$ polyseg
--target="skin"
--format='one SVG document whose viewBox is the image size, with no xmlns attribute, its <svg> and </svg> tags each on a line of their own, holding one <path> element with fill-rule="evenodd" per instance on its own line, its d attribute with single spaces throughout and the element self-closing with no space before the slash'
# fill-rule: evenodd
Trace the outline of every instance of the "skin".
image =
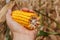
<svg viewBox="0 0 60 40">
<path fill-rule="evenodd" d="M 9 9 L 6 15 L 6 20 L 8 27 L 9 27 L 13 34 L 13 40 L 35 40 L 36 34 L 37 31 L 35 30 L 29 30 L 24 27 L 16 22 L 16 21 L 13 20 L 11 16 L 11 9 Z M 25 8 L 21 9 L 24 11 L 33 12 L 32 10 L 29 10 Z"/>
</svg>

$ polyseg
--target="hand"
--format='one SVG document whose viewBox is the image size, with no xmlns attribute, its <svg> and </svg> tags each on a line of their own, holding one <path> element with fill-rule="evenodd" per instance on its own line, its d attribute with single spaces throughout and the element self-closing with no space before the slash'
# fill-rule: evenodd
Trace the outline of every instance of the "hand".
<svg viewBox="0 0 60 40">
<path fill-rule="evenodd" d="M 13 33 L 14 36 L 13 38 L 15 40 L 19 39 L 19 40 L 34 40 L 36 34 L 36 30 L 29 30 L 27 29 L 21 25 L 20 24 L 13 20 L 11 16 L 11 10 L 8 10 L 7 14 L 6 14 L 6 22 L 7 22 L 7 24 L 10 29 Z M 29 11 L 29 12 L 34 12 L 32 10 L 28 10 L 29 9 L 23 8 L 23 11 Z M 23 37 L 22 37 L 23 36 Z M 24 36 L 25 36 L 25 37 Z M 24 37 L 24 38 L 23 37 Z"/>
</svg>

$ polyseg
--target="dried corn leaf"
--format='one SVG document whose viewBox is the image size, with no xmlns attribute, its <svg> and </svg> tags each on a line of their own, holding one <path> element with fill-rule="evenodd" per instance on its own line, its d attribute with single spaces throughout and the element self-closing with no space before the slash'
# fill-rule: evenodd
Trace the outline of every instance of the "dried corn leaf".
<svg viewBox="0 0 60 40">
<path fill-rule="evenodd" d="M 8 10 L 9 9 L 10 9 L 14 6 L 14 2 L 11 2 L 7 4 L 1 9 L 0 14 L 0 23 L 5 21 L 5 16 Z"/>
<path fill-rule="evenodd" d="M 6 4 L 6 0 L 0 0 L 0 11 L 5 4 Z"/>
</svg>

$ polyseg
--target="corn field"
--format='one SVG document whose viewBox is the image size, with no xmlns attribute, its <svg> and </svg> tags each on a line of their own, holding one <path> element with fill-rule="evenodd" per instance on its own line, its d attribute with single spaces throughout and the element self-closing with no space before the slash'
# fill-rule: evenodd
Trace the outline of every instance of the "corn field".
<svg viewBox="0 0 60 40">
<path fill-rule="evenodd" d="M 10 0 L 9 4 L 11 1 L 15 1 L 16 2 L 14 8 L 13 6 L 13 10 L 17 9 L 26 8 L 33 10 L 37 13 L 38 13 L 38 14 L 40 17 L 40 25 L 37 29 L 38 31 L 37 35 L 36 40 L 60 40 L 60 0 Z M 0 40 L 12 40 L 11 37 L 12 39 L 12 34 L 10 34 L 9 35 L 10 31 L 5 31 L 8 30 L 9 30 L 6 25 L 6 22 L 0 22 L 0 27 L 1 25 L 0 30 L 1 32 L 0 33 L 1 37 L 0 35 Z M 7 4 L 6 1 L 7 0 L 0 0 L 0 11 L 4 6 L 5 5 Z M 3 2 L 4 2 L 4 3 L 3 4 Z M 0 14 L 1 14 L 1 13 L 0 12 Z M 4 14 L 4 16 L 5 16 L 5 15 Z M 6 35 L 7 35 L 7 36 L 6 37 Z M 8 32 L 9 32 L 9 33 L 8 33 Z"/>
</svg>

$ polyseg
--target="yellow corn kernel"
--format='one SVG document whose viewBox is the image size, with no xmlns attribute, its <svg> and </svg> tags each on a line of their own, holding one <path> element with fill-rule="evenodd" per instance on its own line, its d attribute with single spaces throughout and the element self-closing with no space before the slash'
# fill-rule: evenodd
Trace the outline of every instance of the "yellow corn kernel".
<svg viewBox="0 0 60 40">
<path fill-rule="evenodd" d="M 18 10 L 11 12 L 14 13 L 13 15 L 17 13 L 17 15 L 19 15 L 30 16 L 37 15 L 33 13 L 29 13 L 24 11 L 25 12 Z"/>
<path fill-rule="evenodd" d="M 29 22 L 29 19 L 27 19 L 23 17 L 15 16 L 11 16 L 15 19 L 22 20 L 22 21 Z"/>
</svg>

